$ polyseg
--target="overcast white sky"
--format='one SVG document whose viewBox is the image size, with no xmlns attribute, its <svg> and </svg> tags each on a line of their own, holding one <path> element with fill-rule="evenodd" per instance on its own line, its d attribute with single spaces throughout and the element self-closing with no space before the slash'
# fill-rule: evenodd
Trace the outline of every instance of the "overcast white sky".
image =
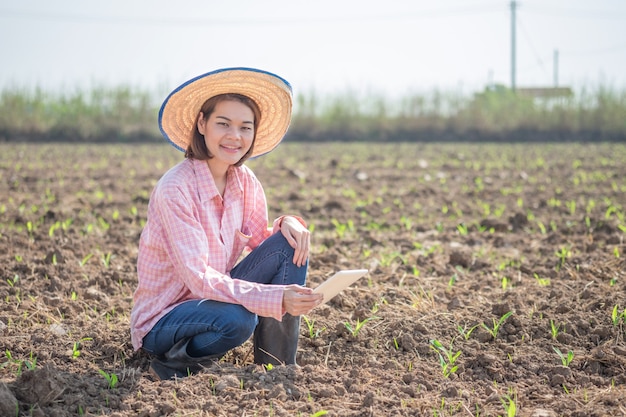
<svg viewBox="0 0 626 417">
<path fill-rule="evenodd" d="M 342 93 L 348 90 L 396 95 L 437 89 L 470 92 L 481 89 L 490 81 L 511 85 L 511 17 L 509 0 L 377 0 L 316 0 L 241 0 L 109 0 L 105 1 L 63 0 L 0 0 L 0 86 L 41 87 L 47 90 L 126 84 L 165 93 L 192 77 L 221 67 L 248 66 L 275 72 L 290 81 L 296 92 Z M 554 81 L 554 51 L 559 50 L 558 84 L 575 87 L 604 85 L 626 88 L 626 0 L 522 0 L 517 2 L 517 86 L 551 86 Z"/>
</svg>

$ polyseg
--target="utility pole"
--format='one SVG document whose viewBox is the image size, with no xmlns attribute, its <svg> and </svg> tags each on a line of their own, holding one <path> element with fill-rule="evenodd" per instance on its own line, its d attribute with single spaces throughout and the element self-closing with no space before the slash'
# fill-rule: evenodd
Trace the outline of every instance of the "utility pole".
<svg viewBox="0 0 626 417">
<path fill-rule="evenodd" d="M 558 87 L 558 75 L 559 53 L 558 49 L 555 49 L 554 52 L 553 62 L 554 80 L 554 88 Z"/>
<path fill-rule="evenodd" d="M 516 15 L 516 7 L 517 5 L 516 0 L 512 0 L 510 4 L 511 12 L 511 88 L 514 92 L 516 89 Z"/>
<path fill-rule="evenodd" d="M 512 0 L 510 4 L 511 12 L 511 88 L 514 92 L 516 89 L 516 15 L 515 17 L 517 4 L 515 0 Z"/>
</svg>

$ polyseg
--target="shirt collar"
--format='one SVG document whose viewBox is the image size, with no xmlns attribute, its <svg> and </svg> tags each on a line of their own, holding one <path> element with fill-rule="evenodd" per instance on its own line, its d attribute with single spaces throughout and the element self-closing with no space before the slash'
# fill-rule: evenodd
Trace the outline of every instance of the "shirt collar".
<svg viewBox="0 0 626 417">
<path fill-rule="evenodd" d="M 191 159 L 196 177 L 196 181 L 198 186 L 199 196 L 201 201 L 210 200 L 217 197 L 221 197 L 215 183 L 207 163 L 196 159 Z M 229 169 L 225 195 L 241 195 L 243 192 L 243 185 L 240 176 L 240 171 L 237 167 L 231 166 Z"/>
</svg>

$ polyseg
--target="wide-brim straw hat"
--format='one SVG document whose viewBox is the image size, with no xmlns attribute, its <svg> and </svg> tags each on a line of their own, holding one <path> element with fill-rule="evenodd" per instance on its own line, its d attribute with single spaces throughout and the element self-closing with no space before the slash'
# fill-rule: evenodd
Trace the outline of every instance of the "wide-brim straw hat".
<svg viewBox="0 0 626 417">
<path fill-rule="evenodd" d="M 216 70 L 199 76 L 186 82 L 171 92 L 162 104 L 159 114 L 159 128 L 166 139 L 177 149 L 185 151 L 191 141 L 196 128 L 197 117 L 205 101 L 214 96 L 222 94 L 235 93 L 249 97 L 259 106 L 261 117 L 256 133 L 253 152 L 251 157 L 256 157 L 267 153 L 274 149 L 281 141 L 287 132 L 291 119 L 293 101 L 291 85 L 284 79 L 272 73 L 252 68 L 237 67 Z"/>
</svg>

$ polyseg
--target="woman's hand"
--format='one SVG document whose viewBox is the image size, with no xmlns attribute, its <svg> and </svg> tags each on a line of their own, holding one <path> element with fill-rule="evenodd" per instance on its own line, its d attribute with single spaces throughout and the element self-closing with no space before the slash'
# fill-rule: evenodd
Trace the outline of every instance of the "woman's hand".
<svg viewBox="0 0 626 417">
<path fill-rule="evenodd" d="M 286 312 L 294 316 L 297 316 L 309 313 L 314 308 L 322 303 L 323 299 L 323 294 L 314 294 L 312 289 L 293 284 L 295 285 L 286 285 L 283 294 L 283 301 L 282 305 Z"/>
<path fill-rule="evenodd" d="M 289 216 L 285 216 L 282 221 L 281 226 L 281 232 L 291 247 L 294 248 L 294 254 L 293 263 L 299 267 L 305 265 L 307 259 L 308 259 L 310 247 L 310 231 L 295 218 Z"/>
</svg>

